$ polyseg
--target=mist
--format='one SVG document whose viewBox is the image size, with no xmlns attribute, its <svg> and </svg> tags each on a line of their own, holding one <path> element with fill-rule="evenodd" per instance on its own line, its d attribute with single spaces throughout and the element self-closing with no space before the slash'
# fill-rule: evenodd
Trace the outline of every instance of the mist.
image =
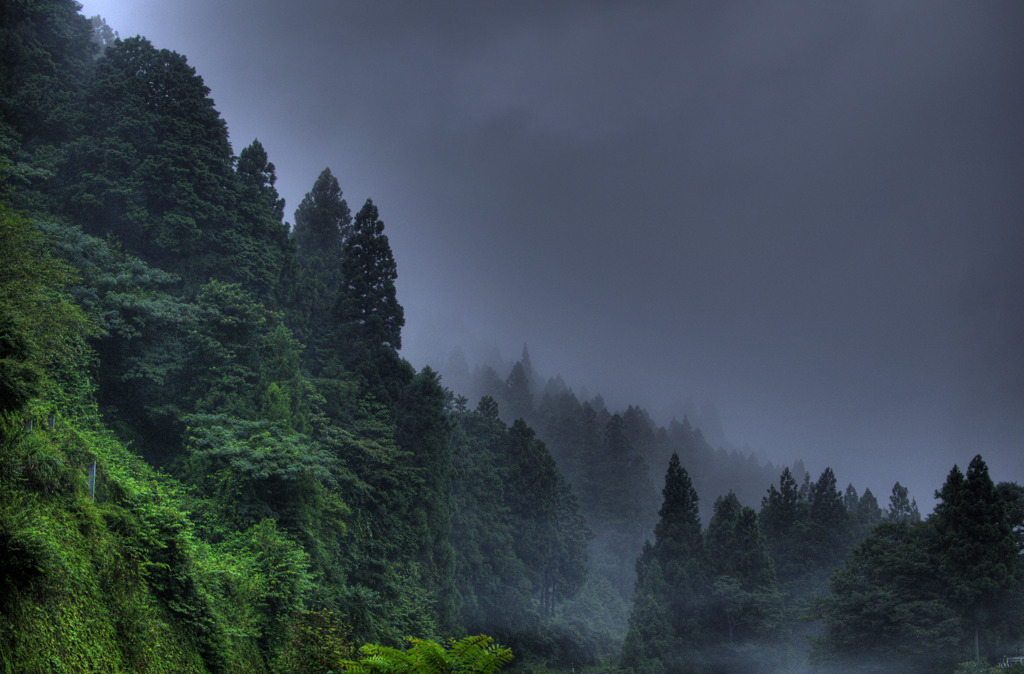
<svg viewBox="0 0 1024 674">
<path fill-rule="evenodd" d="M 998 480 L 1024 477 L 1024 326 L 1023 297 L 1024 127 L 1022 8 L 1014 4 L 863 3 L 841 7 L 802 3 L 770 8 L 755 5 L 570 3 L 485 6 L 305 2 L 298 11 L 271 2 L 241 7 L 226 1 L 142 3 L 91 0 L 82 13 L 102 15 L 123 36 L 141 33 L 160 46 L 184 53 L 203 76 L 231 130 L 235 150 L 259 137 L 276 167 L 290 214 L 324 166 L 331 166 L 351 204 L 372 196 L 387 226 L 399 269 L 398 292 L 407 316 L 403 355 L 415 365 L 443 366 L 457 345 L 470 355 L 489 345 L 511 362 L 527 342 L 539 370 L 604 396 L 614 408 L 635 403 L 657 415 L 687 401 L 714 403 L 729 445 L 760 452 L 781 466 L 802 457 L 812 475 L 830 465 L 841 479 L 882 496 L 899 479 L 927 511 L 948 467 L 982 452 Z"/>
</svg>

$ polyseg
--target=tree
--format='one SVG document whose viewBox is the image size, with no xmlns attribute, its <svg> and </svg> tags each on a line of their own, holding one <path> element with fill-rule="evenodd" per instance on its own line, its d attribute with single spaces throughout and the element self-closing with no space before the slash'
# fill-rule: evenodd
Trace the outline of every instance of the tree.
<svg viewBox="0 0 1024 674">
<path fill-rule="evenodd" d="M 966 476 L 954 465 L 937 497 L 939 501 L 932 515 L 924 523 L 909 517 L 894 517 L 876 527 L 828 582 L 831 593 L 818 604 L 817 614 L 825 620 L 825 631 L 814 647 L 814 658 L 823 663 L 856 664 L 861 671 L 885 672 L 894 670 L 920 672 L 949 671 L 955 662 L 964 658 L 971 643 L 974 657 L 999 655 L 1024 634 L 1022 587 L 1024 564 L 1020 558 L 1021 538 L 1005 508 L 1007 491 L 994 487 L 981 456 L 973 458 Z M 909 514 L 905 490 L 896 485 L 892 512 Z"/>
<path fill-rule="evenodd" d="M 92 31 L 89 21 L 78 13 L 79 5 L 72 0 L 35 0 L 31 2 L 14 1 L 4 2 L 0 11 L 0 200 L 10 200 L 23 209 L 40 207 L 39 190 L 51 191 L 62 154 L 62 146 L 81 130 L 81 103 L 85 86 L 89 80 L 95 49 L 90 39 Z"/>
<path fill-rule="evenodd" d="M 401 330 L 404 325 L 404 311 L 397 301 L 394 282 L 397 278 L 397 269 L 387 237 L 383 232 L 385 224 L 378 218 L 378 208 L 368 199 L 355 218 L 351 234 L 345 241 L 342 269 L 344 284 L 336 311 L 345 334 L 367 344 L 397 350 L 401 349 Z"/>
<path fill-rule="evenodd" d="M 102 16 L 98 15 L 89 17 L 89 21 L 92 28 L 92 33 L 91 37 L 92 41 L 96 46 L 98 53 L 102 54 L 105 49 L 113 44 L 116 40 L 120 39 L 118 32 L 113 30 Z"/>
<path fill-rule="evenodd" d="M 456 552 L 456 570 L 457 586 L 462 598 L 460 622 L 469 631 L 483 631 L 500 635 L 503 639 L 535 628 L 539 615 L 525 563 L 518 555 L 516 541 L 519 536 L 519 513 L 515 506 L 519 498 L 513 484 L 506 443 L 507 429 L 497 416 L 497 405 L 492 398 L 484 397 L 475 410 L 452 413 L 452 515 L 451 540 Z"/>
<path fill-rule="evenodd" d="M 533 395 L 530 389 L 530 376 L 526 365 L 520 360 L 515 363 L 506 381 L 505 397 L 509 407 L 509 411 L 513 419 L 522 417 L 526 418 L 530 416 L 533 410 Z"/>
<path fill-rule="evenodd" d="M 403 392 L 396 409 L 395 439 L 400 448 L 408 453 L 411 462 L 421 477 L 419 493 L 411 500 L 408 518 L 417 524 L 420 540 L 416 543 L 418 560 L 424 571 L 427 584 L 433 595 L 439 624 L 443 630 L 455 629 L 457 621 L 457 596 L 454 577 L 455 570 L 454 551 L 450 543 L 452 474 L 451 427 L 445 414 L 445 392 L 436 373 L 428 367 L 417 374 Z"/>
<path fill-rule="evenodd" d="M 666 598 L 670 590 L 666 583 L 660 564 L 654 557 L 652 546 L 647 541 L 637 561 L 638 582 L 628 627 L 623 643 L 620 665 L 627 671 L 639 674 L 666 672 L 662 659 L 670 657 L 678 646 L 675 636 Z"/>
<path fill-rule="evenodd" d="M 350 231 L 352 223 L 351 213 L 346 201 L 342 197 L 342 191 L 338 182 L 329 169 L 325 168 L 319 175 L 312 188 L 304 197 L 295 213 L 295 226 L 291 232 L 296 244 L 298 258 L 305 263 L 313 259 L 321 259 L 334 263 L 339 263 L 343 256 L 343 245 Z"/>
<path fill-rule="evenodd" d="M 185 403 L 183 371 L 191 354 L 185 343 L 190 336 L 197 336 L 198 307 L 179 296 L 177 278 L 125 253 L 116 243 L 85 234 L 79 228 L 53 223 L 39 223 L 51 251 L 75 270 L 75 275 L 68 284 L 68 291 L 85 312 L 94 319 L 98 333 L 91 343 L 99 358 L 95 373 L 97 403 L 108 424 L 124 438 L 134 440 L 147 458 L 161 462 L 169 455 L 179 453 L 182 428 L 174 413 Z"/>
<path fill-rule="evenodd" d="M 715 576 L 729 576 L 736 579 L 747 591 L 759 588 L 773 589 L 775 585 L 775 575 L 764 537 L 757 524 L 757 515 L 751 508 L 742 506 L 734 492 L 716 499 L 714 513 L 709 523 L 706 535 L 706 543 L 710 572 Z"/>
<path fill-rule="evenodd" d="M 810 535 L 812 558 L 820 569 L 829 571 L 845 557 L 853 544 L 850 528 L 851 517 L 847 510 L 842 493 L 837 488 L 837 482 L 834 474 L 830 467 L 826 467 L 817 481 L 811 485 L 808 511 L 809 515 Z"/>
<path fill-rule="evenodd" d="M 0 414 L 22 409 L 35 396 L 44 396 L 66 415 L 87 411 L 81 407 L 91 396 L 92 386 L 82 367 L 94 361 L 86 339 L 96 334 L 95 325 L 70 298 L 67 287 L 72 279 L 72 269 L 46 252 L 45 239 L 31 222 L 0 204 Z"/>
<path fill-rule="evenodd" d="M 859 538 L 862 538 L 869 534 L 882 520 L 883 516 L 877 501 L 870 489 L 865 489 L 857 505 L 856 514 L 856 518 L 860 531 Z"/>
<path fill-rule="evenodd" d="M 727 637 L 726 645 L 735 666 L 742 662 L 751 667 L 750 655 L 736 649 L 737 641 L 748 642 L 764 636 L 777 623 L 781 601 L 775 590 L 775 575 L 764 537 L 758 528 L 757 515 L 752 508 L 741 506 L 735 494 L 730 493 L 715 500 L 715 513 L 711 518 L 705 538 L 708 551 L 708 567 L 712 585 L 711 600 L 709 604 L 708 621 L 711 630 L 717 631 L 720 641 Z M 758 658 L 763 662 L 763 647 Z"/>
<path fill-rule="evenodd" d="M 650 480 L 647 463 L 626 437 L 623 417 L 616 414 L 610 417 L 603 430 L 603 435 L 591 438 L 597 444 L 585 448 L 583 469 L 578 481 L 584 512 L 598 534 L 593 544 L 595 568 L 609 579 L 627 601 L 630 597 L 635 586 L 634 566 L 636 553 L 650 534 L 657 505 L 656 493 Z M 596 417 L 584 414 L 584 423 L 593 420 L 596 424 Z M 588 438 L 583 433 L 579 439 Z"/>
<path fill-rule="evenodd" d="M 368 199 L 355 218 L 351 233 L 345 240 L 342 264 L 342 286 L 332 313 L 337 329 L 336 347 L 343 356 L 343 363 L 346 368 L 362 376 L 381 400 L 392 401 L 397 399 L 405 374 L 397 354 L 401 346 L 401 330 L 405 322 L 403 309 L 397 300 L 395 285 L 397 269 L 387 237 L 383 232 L 385 224 L 378 218 L 378 208 Z"/>
<path fill-rule="evenodd" d="M 344 242 L 351 229 L 351 213 L 336 179 L 327 167 L 321 173 L 295 212 L 295 223 L 291 236 L 296 248 L 296 257 L 299 267 L 293 301 L 289 303 L 289 324 L 308 349 L 305 353 L 305 363 L 311 374 L 318 375 L 325 371 L 336 376 L 339 368 L 337 349 L 337 327 L 333 311 L 343 284 L 342 260 Z"/>
<path fill-rule="evenodd" d="M 673 454 L 670 460 L 662 493 L 664 498 L 655 529 L 654 546 L 646 546 L 637 563 L 637 600 L 630 618 L 629 633 L 635 634 L 623 652 L 622 667 L 640 672 L 645 665 L 644 658 L 654 657 L 648 644 L 636 643 L 646 634 L 662 634 L 665 630 L 648 622 L 667 615 L 670 626 L 669 646 L 661 653 L 660 660 L 667 672 L 680 672 L 699 665 L 704 638 L 702 622 L 706 601 L 706 560 L 698 508 L 699 501 L 688 474 L 681 465 L 677 454 Z M 652 602 L 661 606 L 648 606 Z"/>
<path fill-rule="evenodd" d="M 930 520 L 936 533 L 934 550 L 938 560 L 938 571 L 946 586 L 949 600 L 967 624 L 973 628 L 975 659 L 980 658 L 980 636 L 982 631 L 993 628 L 1000 623 L 1001 601 L 1005 595 L 1019 588 L 1024 579 L 1023 569 L 1019 557 L 1019 541 L 1007 516 L 1004 500 L 990 478 L 987 466 L 978 454 L 971 460 L 966 477 L 954 466 L 942 488 L 936 492 L 937 504 Z"/>
<path fill-rule="evenodd" d="M 773 484 L 769 487 L 767 495 L 763 497 L 760 515 L 760 522 L 780 583 L 787 584 L 793 582 L 802 576 L 808 568 L 807 531 L 807 504 L 800 496 L 800 492 L 796 479 L 787 466 L 780 475 L 778 489 Z"/>
<path fill-rule="evenodd" d="M 137 37 L 113 43 L 98 61 L 87 92 L 84 116 L 85 133 L 69 145 L 62 173 L 67 209 L 93 232 L 111 232 L 132 252 L 161 268 L 183 274 L 186 281 L 200 285 L 211 277 L 225 278 L 224 256 L 237 257 L 240 243 L 233 235 L 234 172 L 226 125 L 215 108 L 203 80 L 179 53 L 157 49 L 145 38 Z"/>
<path fill-rule="evenodd" d="M 545 445 L 536 439 L 534 431 L 519 419 L 508 429 L 498 417 L 495 401 L 485 396 L 475 412 L 468 411 L 455 400 L 451 400 L 453 469 L 453 513 L 451 539 L 456 551 L 457 587 L 462 598 L 462 626 L 469 631 L 487 631 L 517 651 L 541 660 L 580 661 L 579 636 L 564 640 L 566 603 L 581 594 L 588 571 L 588 529 L 568 485 L 560 475 Z"/>
<path fill-rule="evenodd" d="M 579 514 L 578 503 L 558 471 L 545 445 L 536 439 L 534 430 L 520 418 L 508 429 L 507 450 L 509 458 L 510 478 L 516 493 L 512 506 L 518 520 L 519 534 L 516 545 L 517 554 L 526 564 L 542 615 L 553 615 L 556 604 L 575 595 L 585 580 L 587 561 L 587 540 L 589 533 L 585 522 Z"/>
<path fill-rule="evenodd" d="M 242 283 L 243 287 L 264 303 L 270 305 L 281 305 L 285 299 L 285 290 L 281 285 L 295 280 L 284 276 L 289 272 L 294 253 L 293 244 L 289 242 L 288 227 L 283 221 L 285 203 L 276 190 L 276 170 L 259 140 L 255 140 L 240 153 L 236 166 L 237 190 L 237 213 L 238 227 L 231 233 L 240 240 L 233 248 L 238 251 L 236 258 L 228 262 L 233 279 Z"/>
<path fill-rule="evenodd" d="M 889 522 L 916 522 L 921 520 L 916 503 L 909 498 L 909 490 L 897 481 L 894 485 L 891 492 L 888 509 L 885 516 L 885 520 Z"/>
<path fill-rule="evenodd" d="M 818 613 L 824 620 L 824 633 L 814 643 L 812 658 L 823 665 L 857 665 L 860 671 L 884 673 L 892 671 L 923 672 L 939 671 L 953 662 L 960 637 L 961 621 L 944 600 L 942 584 L 935 573 L 935 561 L 929 550 L 929 526 L 919 522 L 901 521 L 884 523 L 865 539 L 829 580 L 830 593 L 819 604 Z"/>
</svg>

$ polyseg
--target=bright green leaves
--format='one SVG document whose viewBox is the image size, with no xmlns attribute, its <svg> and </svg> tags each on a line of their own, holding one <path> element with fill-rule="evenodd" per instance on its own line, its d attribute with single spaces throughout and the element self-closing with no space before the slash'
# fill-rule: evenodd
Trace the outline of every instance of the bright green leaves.
<svg viewBox="0 0 1024 674">
<path fill-rule="evenodd" d="M 245 530 L 232 535 L 220 546 L 220 550 L 238 560 L 239 567 L 233 571 L 242 577 L 241 581 L 252 581 L 247 603 L 255 610 L 256 618 L 252 627 L 267 655 L 271 656 L 282 647 L 289 619 L 304 611 L 308 597 L 315 586 L 315 578 L 311 572 L 309 556 L 296 542 L 279 529 L 273 518 L 264 518 Z"/>
<path fill-rule="evenodd" d="M 37 395 L 45 395 L 51 409 L 58 408 L 67 414 L 86 413 L 90 406 L 91 385 L 82 366 L 93 361 L 86 339 L 95 332 L 94 325 L 67 295 L 66 288 L 71 279 L 71 270 L 45 252 L 45 240 L 31 223 L 0 205 L 0 406 L 0 412 L 14 412 Z"/>
<path fill-rule="evenodd" d="M 11 412 L 22 408 L 38 391 L 42 375 L 42 370 L 37 363 L 24 333 L 10 315 L 0 313 L 0 411 Z"/>
<path fill-rule="evenodd" d="M 511 651 L 494 643 L 489 636 L 480 635 L 465 637 L 457 641 L 453 639 L 445 646 L 433 641 L 421 639 L 409 639 L 410 648 L 402 650 L 375 644 L 368 644 L 359 650 L 364 656 L 359 660 L 345 663 L 345 671 L 366 674 L 489 674 L 499 671 L 514 658 Z"/>
<path fill-rule="evenodd" d="M 190 454 L 188 465 L 192 481 L 203 488 L 203 493 L 215 494 L 224 519 L 239 528 L 251 526 L 265 518 L 272 518 L 293 535 L 300 535 L 318 526 L 317 517 L 328 517 L 330 508 L 338 510 L 344 507 L 330 499 L 328 492 L 334 481 L 333 459 L 329 453 L 310 444 L 309 438 L 286 431 L 279 426 L 265 421 L 247 421 L 225 415 L 190 415 L 185 420 L 189 425 L 187 441 Z"/>
</svg>

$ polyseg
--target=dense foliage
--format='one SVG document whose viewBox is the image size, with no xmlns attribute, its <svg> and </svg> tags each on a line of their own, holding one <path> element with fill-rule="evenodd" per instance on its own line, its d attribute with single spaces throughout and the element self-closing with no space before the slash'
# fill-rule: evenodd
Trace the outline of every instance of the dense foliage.
<svg viewBox="0 0 1024 674">
<path fill-rule="evenodd" d="M 991 660 L 1015 650 L 1024 631 L 1024 524 L 1021 514 L 1024 494 L 1018 484 L 993 484 L 983 459 L 977 455 L 970 463 L 966 476 L 954 465 L 936 497 L 940 500 L 932 515 L 923 521 L 893 516 L 866 538 L 829 582 L 831 595 L 819 606 L 827 628 L 816 645 L 814 655 L 822 663 L 855 662 L 865 671 L 891 671 L 894 662 L 899 662 L 903 671 L 932 672 L 972 656 L 976 660 Z"/>
<path fill-rule="evenodd" d="M 896 658 L 929 672 L 975 655 L 993 658 L 1024 635 L 1021 560 L 1024 494 L 1016 483 L 993 484 L 981 459 L 950 473 L 935 513 L 923 522 L 907 490 L 896 483 L 885 514 L 870 491 L 840 490 L 830 468 L 813 482 L 800 465 L 779 471 L 723 443 L 713 407 L 660 427 L 638 406 L 619 411 L 534 371 L 527 351 L 500 376 L 492 367 L 417 370 L 399 355 L 405 318 L 394 287 L 398 272 L 379 206 L 368 198 L 354 215 L 329 168 L 316 179 L 288 225 L 273 162 L 256 139 L 235 156 L 207 86 L 184 57 L 137 37 L 121 40 L 100 18 L 84 19 L 73 0 L 10 0 L 0 12 L 0 654 L 6 672 L 188 672 L 497 671 L 515 654 L 517 670 L 541 672 L 619 663 L 626 672 L 755 671 L 803 665 L 803 637 L 818 630 L 813 656 L 822 667 L 855 660 L 867 667 Z M 668 465 L 660 499 L 656 477 Z"/>
</svg>

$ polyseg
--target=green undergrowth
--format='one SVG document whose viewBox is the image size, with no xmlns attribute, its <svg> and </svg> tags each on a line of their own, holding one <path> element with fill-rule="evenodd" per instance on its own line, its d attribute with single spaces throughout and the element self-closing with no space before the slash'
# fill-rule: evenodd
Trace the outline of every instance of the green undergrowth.
<svg viewBox="0 0 1024 674">
<path fill-rule="evenodd" d="M 227 543 L 217 549 L 197 539 L 182 504 L 180 484 L 150 468 L 101 427 L 58 420 L 51 431 L 37 418 L 34 431 L 26 431 L 23 419 L 6 418 L 0 443 L 0 559 L 6 560 L 0 567 L 0 659 L 6 672 L 267 672 L 263 651 L 269 648 L 263 604 L 271 589 L 257 553 L 251 546 Z M 290 546 L 269 521 L 258 525 L 265 544 Z M 89 495 L 88 470 L 94 460 L 98 468 L 94 501 Z"/>
</svg>

